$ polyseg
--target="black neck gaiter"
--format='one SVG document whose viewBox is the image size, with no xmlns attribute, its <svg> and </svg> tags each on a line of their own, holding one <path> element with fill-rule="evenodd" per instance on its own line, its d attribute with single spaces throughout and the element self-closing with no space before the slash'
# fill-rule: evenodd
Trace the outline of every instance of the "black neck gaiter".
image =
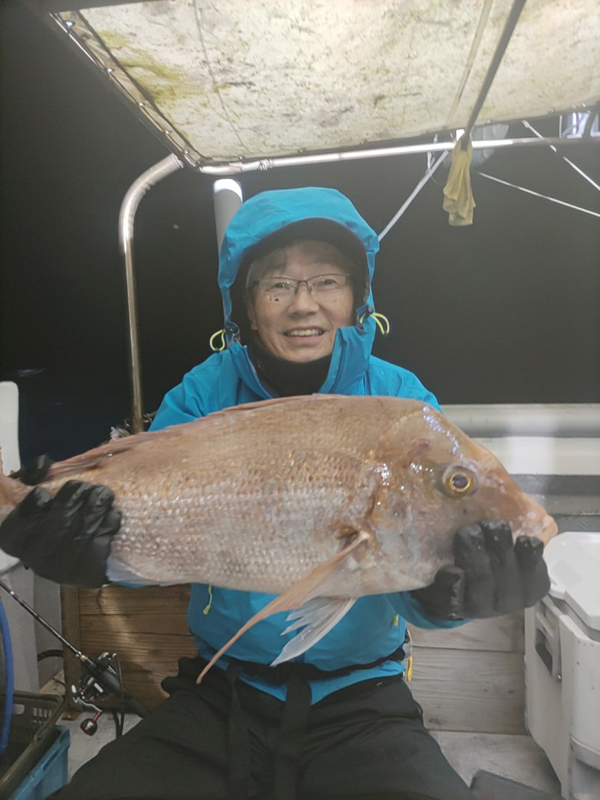
<svg viewBox="0 0 600 800">
<path fill-rule="evenodd" d="M 254 333 L 248 347 L 251 359 L 263 384 L 273 395 L 283 397 L 316 393 L 322 386 L 327 376 L 331 360 L 331 355 L 309 362 L 304 363 L 292 362 L 278 357 L 269 352 Z"/>
</svg>

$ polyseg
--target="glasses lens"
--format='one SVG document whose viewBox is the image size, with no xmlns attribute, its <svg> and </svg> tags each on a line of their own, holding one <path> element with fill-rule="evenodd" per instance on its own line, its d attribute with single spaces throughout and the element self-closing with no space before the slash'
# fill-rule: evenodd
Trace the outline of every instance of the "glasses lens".
<svg viewBox="0 0 600 800">
<path fill-rule="evenodd" d="M 258 282 L 260 291 L 267 296 L 281 299 L 293 296 L 295 291 L 295 282 L 293 281 L 279 278 L 268 278 Z"/>
<path fill-rule="evenodd" d="M 335 273 L 333 274 L 329 274 L 317 276 L 309 281 L 309 284 L 313 292 L 321 294 L 338 290 L 346 286 L 349 276 L 342 274 Z"/>
</svg>

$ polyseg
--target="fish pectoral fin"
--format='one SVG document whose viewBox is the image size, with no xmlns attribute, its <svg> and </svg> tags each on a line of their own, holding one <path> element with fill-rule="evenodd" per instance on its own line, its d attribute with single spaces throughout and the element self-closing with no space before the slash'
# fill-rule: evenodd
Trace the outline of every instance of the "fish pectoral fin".
<svg viewBox="0 0 600 800">
<path fill-rule="evenodd" d="M 322 598 L 314 598 L 288 616 L 288 621 L 293 620 L 291 625 L 283 632 L 288 633 L 295 629 L 302 628 L 299 634 L 286 644 L 279 656 L 272 662 L 271 666 L 275 666 L 302 654 L 324 637 L 345 615 L 355 603 L 357 598 L 349 598 L 326 597 Z"/>
<path fill-rule="evenodd" d="M 158 585 L 163 586 L 174 585 L 173 582 L 165 582 L 143 577 L 136 573 L 129 567 L 122 562 L 119 558 L 110 554 L 107 561 L 106 574 L 109 583 L 114 583 L 135 584 L 141 586 Z"/>
<path fill-rule="evenodd" d="M 229 648 L 236 641 L 248 630 L 263 619 L 275 613 L 299 608 L 312 599 L 324 593 L 326 584 L 329 577 L 343 569 L 349 558 L 354 558 L 354 553 L 358 548 L 367 546 L 372 540 L 372 535 L 364 531 L 360 531 L 351 537 L 345 547 L 339 552 L 314 569 L 307 575 L 273 600 L 263 609 L 252 617 L 213 657 L 199 675 L 197 680 L 198 684 L 210 669 Z M 322 637 L 336 624 L 337 620 L 317 638 Z M 307 649 L 318 639 L 314 638 L 301 652 Z M 348 598 L 343 598 L 344 602 L 348 602 Z M 342 619 L 343 613 L 337 618 Z M 286 660 L 292 656 L 287 655 Z M 324 626 L 326 621 L 322 620 Z"/>
</svg>

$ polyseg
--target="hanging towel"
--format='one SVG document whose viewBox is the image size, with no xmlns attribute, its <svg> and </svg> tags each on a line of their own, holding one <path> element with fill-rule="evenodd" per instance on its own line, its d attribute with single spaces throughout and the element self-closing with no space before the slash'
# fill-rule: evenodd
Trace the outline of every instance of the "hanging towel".
<svg viewBox="0 0 600 800">
<path fill-rule="evenodd" d="M 449 215 L 449 224 L 453 226 L 471 225 L 473 221 L 473 210 L 475 206 L 472 192 L 470 176 L 470 167 L 472 152 L 472 144 L 469 136 L 468 146 L 463 149 L 462 138 L 456 144 L 452 153 L 452 162 L 447 181 L 443 191 L 444 197 L 443 208 Z"/>
</svg>

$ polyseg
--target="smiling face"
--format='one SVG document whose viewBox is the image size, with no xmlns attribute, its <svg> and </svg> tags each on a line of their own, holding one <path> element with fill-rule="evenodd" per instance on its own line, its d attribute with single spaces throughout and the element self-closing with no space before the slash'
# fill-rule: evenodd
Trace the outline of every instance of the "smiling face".
<svg viewBox="0 0 600 800">
<path fill-rule="evenodd" d="M 296 292 L 285 298 L 266 291 L 255 282 L 276 277 L 304 281 L 323 275 L 351 275 L 354 269 L 347 257 L 331 244 L 311 240 L 302 240 L 273 251 L 256 262 L 251 266 L 247 304 L 247 311 L 252 330 L 256 331 L 264 347 L 277 357 L 294 362 L 309 362 L 332 354 L 337 328 L 352 325 L 354 320 L 354 295 L 351 281 L 333 291 L 311 292 L 306 283 L 299 284 Z"/>
</svg>

